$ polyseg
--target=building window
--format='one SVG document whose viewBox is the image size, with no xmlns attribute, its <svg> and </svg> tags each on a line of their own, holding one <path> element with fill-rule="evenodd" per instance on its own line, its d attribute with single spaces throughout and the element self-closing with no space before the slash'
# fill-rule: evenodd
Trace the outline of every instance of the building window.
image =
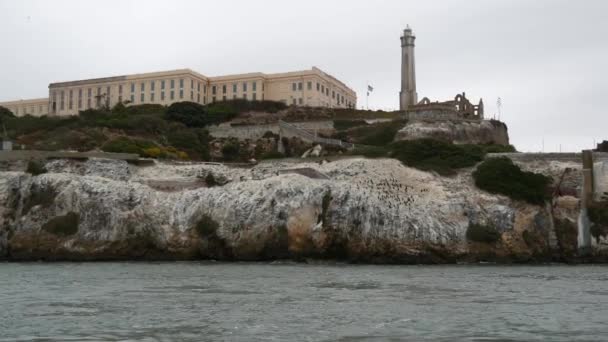
<svg viewBox="0 0 608 342">
<path fill-rule="evenodd" d="M 227 90 L 227 86 L 226 85 L 222 85 L 222 93 L 225 94 L 226 94 Z"/>
<path fill-rule="evenodd" d="M 150 95 L 150 101 L 153 102 L 155 101 L 155 95 L 156 94 L 152 93 Z"/>
<path fill-rule="evenodd" d="M 197 103 L 200 103 L 200 94 L 197 94 Z"/>
<path fill-rule="evenodd" d="M 307 90 L 312 90 L 312 83 L 313 82 L 309 81 L 307 83 Z"/>
<path fill-rule="evenodd" d="M 335 91 L 332 91 L 332 99 L 336 98 L 335 97 Z"/>
<path fill-rule="evenodd" d="M 252 95 L 252 100 L 255 101 L 257 100 L 257 95 L 258 94 L 254 93 Z"/>
<path fill-rule="evenodd" d="M 329 96 L 329 88 L 326 88 L 326 96 Z"/>
<path fill-rule="evenodd" d="M 298 102 L 301 106 L 303 104 L 303 100 L 304 99 L 300 98 L 299 97 Z"/>
<path fill-rule="evenodd" d="M 235 84 L 237 83 L 233 84 L 233 91 L 232 89 L 233 93 L 237 93 L 237 84 Z"/>
<path fill-rule="evenodd" d="M 183 99 L 184 93 L 183 89 L 180 89 L 179 96 L 180 99 Z"/>
<path fill-rule="evenodd" d="M 304 83 L 300 82 L 298 84 L 298 90 L 300 90 L 300 92 L 303 88 L 303 84 Z"/>
<path fill-rule="evenodd" d="M 90 98 L 92 94 L 92 89 L 90 88 L 88 88 L 87 96 Z"/>
<path fill-rule="evenodd" d="M 78 109 L 82 109 L 82 99 L 79 95 L 78 102 Z"/>
<path fill-rule="evenodd" d="M 294 97 L 293 101 L 293 105 L 296 105 L 297 103 L 297 101 Z M 294 84 L 295 86 L 295 83 Z"/>
<path fill-rule="evenodd" d="M 161 90 L 164 90 L 165 88 L 165 80 L 161 80 Z"/>
<path fill-rule="evenodd" d="M 175 80 L 171 79 L 173 80 L 170 80 L 170 88 L 173 89 L 175 88 Z"/>
<path fill-rule="evenodd" d="M 134 93 L 135 91 L 135 83 L 131 83 L 131 93 Z"/>
<path fill-rule="evenodd" d="M 122 95 L 123 90 L 123 86 L 121 85 L 119 85 L 119 94 Z"/>
<path fill-rule="evenodd" d="M 171 90 L 170 93 L 170 100 L 174 100 L 174 90 Z"/>
<path fill-rule="evenodd" d="M 123 98 L 122 95 L 119 95 L 118 98 L 118 103 L 122 103 L 123 102 Z"/>
<path fill-rule="evenodd" d="M 325 89 L 324 85 L 321 85 L 321 92 L 324 93 L 325 93 Z"/>
<path fill-rule="evenodd" d="M 223 94 L 222 101 L 226 101 L 227 99 L 228 98 L 224 95 Z"/>
<path fill-rule="evenodd" d="M 91 99 L 89 98 L 87 98 L 87 109 L 90 109 L 91 107 Z"/>
<path fill-rule="evenodd" d="M 203 91 L 205 95 L 207 91 L 207 88 L 205 84 L 204 86 L 204 90 Z M 204 101 L 206 101 L 206 98 L 204 98 Z"/>
<path fill-rule="evenodd" d="M 214 86 L 216 85 L 212 86 L 212 95 L 216 95 L 216 86 Z"/>
<path fill-rule="evenodd" d="M 244 81 L 242 86 L 243 92 L 247 92 L 247 83 L 245 82 Z"/>
<path fill-rule="evenodd" d="M 143 93 L 141 93 L 140 99 L 141 103 L 144 103 L 145 99 L 145 94 Z"/>
<path fill-rule="evenodd" d="M 197 85 L 197 90 L 199 93 L 201 89 L 200 85 L 200 82 L 198 82 Z"/>
<path fill-rule="evenodd" d="M 151 91 L 155 91 L 155 81 L 151 81 Z"/>
<path fill-rule="evenodd" d="M 216 98 L 214 95 L 212 98 L 212 102 L 215 103 L 216 102 Z"/>
<path fill-rule="evenodd" d="M 134 103 L 135 102 L 135 98 L 133 94 L 131 94 L 130 97 L 130 103 Z"/>
<path fill-rule="evenodd" d="M 145 83 L 142 82 L 141 85 L 140 89 L 142 93 L 143 92 L 145 91 Z"/>
<path fill-rule="evenodd" d="M 65 94 L 64 91 L 61 91 L 60 98 L 61 96 L 60 103 L 60 110 L 64 110 L 64 106 L 65 96 L 64 98 Z"/>
<path fill-rule="evenodd" d="M 73 91 L 71 88 L 69 91 L 69 104 L 68 106 L 70 110 L 73 108 Z"/>
<path fill-rule="evenodd" d="M 297 84 L 296 83 L 292 83 L 292 91 L 296 91 L 297 87 Z M 294 101 L 295 103 L 295 100 Z"/>
<path fill-rule="evenodd" d="M 316 90 L 319 91 L 320 89 L 320 85 L 317 81 L 316 86 Z"/>
<path fill-rule="evenodd" d="M 192 90 L 190 93 L 190 99 L 193 100 L 194 100 L 194 93 Z"/>
<path fill-rule="evenodd" d="M 165 92 L 163 91 L 161 91 L 161 101 L 165 101 Z"/>
<path fill-rule="evenodd" d="M 257 82 L 253 82 L 252 85 L 252 91 L 255 91 L 253 92 L 257 91 Z"/>
<path fill-rule="evenodd" d="M 194 89 L 194 80 L 191 80 L 191 89 Z"/>
<path fill-rule="evenodd" d="M 180 88 L 183 88 L 184 86 L 184 79 L 180 79 L 179 82 L 180 80 Z"/>
</svg>

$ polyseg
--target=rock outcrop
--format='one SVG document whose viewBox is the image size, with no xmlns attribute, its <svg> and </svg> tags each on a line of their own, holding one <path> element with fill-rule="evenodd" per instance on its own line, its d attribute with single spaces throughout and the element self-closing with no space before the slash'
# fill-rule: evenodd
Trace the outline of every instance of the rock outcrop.
<svg viewBox="0 0 608 342">
<path fill-rule="evenodd" d="M 416 120 L 409 123 L 397 133 L 395 140 L 411 140 L 429 138 L 459 144 L 490 144 L 509 145 L 509 140 L 507 127 L 504 123 L 494 120 L 472 121 L 422 121 Z"/>
<path fill-rule="evenodd" d="M 426 263 L 488 260 L 507 261 L 554 260 L 571 256 L 571 230 L 576 219 L 578 200 L 571 196 L 558 201 L 554 207 L 535 206 L 480 191 L 473 185 L 469 169 L 450 179 L 406 167 L 392 159 L 369 160 L 354 158 L 320 164 L 309 162 L 281 162 L 263 163 L 251 168 L 236 168 L 200 163 L 158 163 L 153 166 L 134 166 L 119 161 L 95 160 L 80 162 L 60 160 L 47 163 L 48 173 L 36 176 L 16 171 L 0 172 L 0 258 L 11 260 L 75 260 L 178 259 L 263 260 L 285 258 L 326 258 L 365 262 Z M 501 238 L 493 243 L 470 242 L 465 235 L 471 224 L 494 226 Z M 190 187 L 161 189 L 149 185 L 154 181 L 190 183 Z M 210 188 L 199 180 L 210 174 L 223 182 Z M 307 177 L 306 173 L 287 172 L 294 168 L 314 170 L 325 177 Z M 560 217 L 559 233 L 554 227 L 552 216 Z"/>
</svg>

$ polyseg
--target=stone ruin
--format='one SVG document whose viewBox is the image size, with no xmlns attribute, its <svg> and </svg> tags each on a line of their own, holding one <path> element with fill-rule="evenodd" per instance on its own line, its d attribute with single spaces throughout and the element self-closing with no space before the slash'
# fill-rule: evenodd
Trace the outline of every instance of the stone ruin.
<svg viewBox="0 0 608 342">
<path fill-rule="evenodd" d="M 432 102 L 426 97 L 414 105 L 411 105 L 407 108 L 406 113 L 407 117 L 411 119 L 436 119 L 455 120 L 459 119 L 464 120 L 484 120 L 484 106 L 483 101 L 481 98 L 478 105 L 472 104 L 469 99 L 466 98 L 466 94 L 464 93 L 456 95 L 453 100 L 440 102 L 438 101 Z"/>
</svg>

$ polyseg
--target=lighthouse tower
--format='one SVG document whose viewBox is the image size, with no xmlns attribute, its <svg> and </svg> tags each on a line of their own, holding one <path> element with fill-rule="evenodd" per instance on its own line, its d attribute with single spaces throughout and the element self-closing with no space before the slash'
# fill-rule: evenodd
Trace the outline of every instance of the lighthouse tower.
<svg viewBox="0 0 608 342">
<path fill-rule="evenodd" d="M 401 39 L 402 56 L 401 75 L 400 107 L 402 111 L 407 110 L 409 106 L 417 104 L 416 80 L 415 73 L 415 58 L 414 53 L 415 43 L 415 37 L 411 29 L 408 24 Z"/>
</svg>

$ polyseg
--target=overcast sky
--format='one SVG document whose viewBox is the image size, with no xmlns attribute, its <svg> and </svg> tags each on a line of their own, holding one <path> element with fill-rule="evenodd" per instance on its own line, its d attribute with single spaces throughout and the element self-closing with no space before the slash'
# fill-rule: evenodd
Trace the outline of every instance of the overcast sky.
<svg viewBox="0 0 608 342">
<path fill-rule="evenodd" d="M 520 151 L 541 151 L 559 151 L 578 151 L 608 137 L 608 1 L 510 0 L 405 1 L 357 0 L 331 1 L 326 0 L 160 1 L 103 0 L 95 1 L 0 0 L 0 101 L 47 96 L 50 82 L 183 68 L 190 68 L 208 76 L 259 71 L 268 73 L 306 69 L 317 66 L 343 81 L 357 92 L 359 106 L 365 106 L 365 89 L 368 81 L 375 89 L 368 100 L 370 108 L 397 109 L 400 83 L 400 34 L 408 23 L 416 35 L 417 88 L 420 99 L 446 100 L 463 91 L 476 103 L 482 96 L 486 105 L 486 116 L 494 116 L 498 96 L 502 98 L 502 120 L 508 124 L 511 141 Z"/>
</svg>

